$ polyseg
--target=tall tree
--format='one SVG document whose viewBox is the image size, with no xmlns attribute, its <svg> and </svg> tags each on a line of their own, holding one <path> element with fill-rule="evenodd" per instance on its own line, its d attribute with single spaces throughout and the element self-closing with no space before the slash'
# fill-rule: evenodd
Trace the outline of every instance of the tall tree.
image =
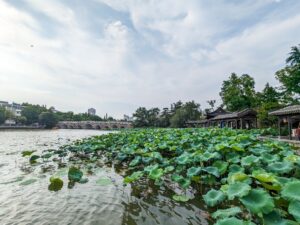
<svg viewBox="0 0 300 225">
<path fill-rule="evenodd" d="M 42 112 L 39 116 L 39 123 L 49 129 L 49 128 L 53 128 L 56 125 L 57 121 L 56 117 L 55 117 L 54 113 L 50 112 Z"/>
<path fill-rule="evenodd" d="M 133 115 L 134 119 L 134 124 L 133 122 L 134 127 L 147 127 L 149 125 L 148 114 L 148 110 L 144 107 L 139 107 Z"/>
<path fill-rule="evenodd" d="M 4 107 L 0 107 L 0 125 L 4 123 L 6 118 L 6 111 Z"/>
<path fill-rule="evenodd" d="M 232 73 L 228 80 L 223 81 L 223 82 L 220 94 L 224 104 L 229 111 L 236 111 L 256 106 L 256 95 L 254 87 L 255 87 L 255 83 L 254 79 L 250 76 L 246 74 L 244 74 L 240 76 L 238 76 L 234 73 Z"/>
<path fill-rule="evenodd" d="M 278 71 L 277 71 L 275 75 L 276 77 L 282 85 L 281 87 L 283 91 L 287 93 L 299 95 L 300 93 L 300 48 L 299 50 L 300 44 L 299 47 L 293 46 L 290 53 L 289 52 L 289 56 L 286 60 L 287 64 L 285 68 Z"/>
</svg>

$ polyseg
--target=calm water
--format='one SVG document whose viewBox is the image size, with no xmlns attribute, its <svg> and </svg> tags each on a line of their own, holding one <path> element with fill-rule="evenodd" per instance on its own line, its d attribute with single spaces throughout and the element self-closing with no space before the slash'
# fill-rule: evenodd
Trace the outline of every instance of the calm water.
<svg viewBox="0 0 300 225">
<path fill-rule="evenodd" d="M 85 184 L 76 184 L 73 189 L 68 189 L 66 184 L 67 176 L 66 168 L 54 173 L 64 179 L 64 187 L 59 192 L 52 192 L 48 191 L 50 173 L 43 174 L 40 170 L 27 171 L 25 162 L 29 161 L 21 156 L 21 152 L 25 150 L 35 150 L 40 151 L 48 149 L 54 149 L 78 139 L 95 135 L 99 135 L 107 133 L 106 131 L 82 130 L 55 130 L 51 131 L 0 131 L 0 225 L 14 224 L 18 225 L 27 224 L 49 224 L 53 225 L 60 224 L 65 225 L 69 224 L 80 225 L 86 224 L 105 225 L 153 225 L 157 224 L 170 225 L 178 225 L 211 224 L 206 221 L 207 215 L 203 209 L 200 197 L 184 204 L 175 202 L 171 199 L 173 192 L 163 188 L 150 187 L 145 184 L 138 187 L 124 186 L 122 176 L 116 173 L 113 168 L 99 168 L 93 176 L 88 176 L 89 182 Z M 99 179 L 110 179 L 112 183 L 104 185 L 96 184 Z M 27 181 L 36 181 L 26 185 Z"/>
</svg>

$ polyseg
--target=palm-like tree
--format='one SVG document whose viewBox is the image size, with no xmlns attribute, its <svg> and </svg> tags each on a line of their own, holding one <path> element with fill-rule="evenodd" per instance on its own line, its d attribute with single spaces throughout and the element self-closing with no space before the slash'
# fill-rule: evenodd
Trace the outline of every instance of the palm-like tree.
<svg viewBox="0 0 300 225">
<path fill-rule="evenodd" d="M 299 65 L 300 63 L 300 44 L 299 47 L 295 46 L 294 45 L 291 49 L 291 53 L 290 51 L 289 56 L 286 60 L 286 63 L 291 65 L 292 66 Z"/>
</svg>

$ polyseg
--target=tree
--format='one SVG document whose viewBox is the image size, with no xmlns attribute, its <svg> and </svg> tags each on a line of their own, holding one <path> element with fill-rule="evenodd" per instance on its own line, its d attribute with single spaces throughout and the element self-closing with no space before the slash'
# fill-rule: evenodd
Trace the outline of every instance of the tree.
<svg viewBox="0 0 300 225">
<path fill-rule="evenodd" d="M 6 111 L 4 107 L 0 107 L 0 125 L 4 123 L 6 119 Z"/>
<path fill-rule="evenodd" d="M 170 126 L 170 122 L 171 114 L 168 108 L 163 108 L 162 112 L 159 119 L 159 126 L 162 127 L 168 127 Z"/>
<path fill-rule="evenodd" d="M 57 121 L 56 117 L 55 117 L 54 113 L 50 112 L 42 112 L 39 116 L 39 122 L 40 124 L 45 126 L 47 128 L 52 128 L 56 125 Z"/>
<path fill-rule="evenodd" d="M 211 112 L 212 111 L 213 111 L 215 106 L 216 100 L 208 100 L 207 103 L 209 104 Z"/>
<path fill-rule="evenodd" d="M 133 115 L 134 119 L 133 125 L 135 126 L 133 127 L 147 127 L 149 125 L 148 114 L 148 110 L 144 107 L 139 107 Z"/>
<path fill-rule="evenodd" d="M 257 93 L 258 103 L 259 101 L 258 113 L 257 117 L 261 127 L 268 127 L 273 125 L 276 124 L 277 118 L 274 116 L 269 116 L 269 111 L 274 110 L 280 108 L 281 104 L 280 103 L 281 95 L 275 88 L 271 86 L 267 83 L 262 91 L 262 92 Z"/>
<path fill-rule="evenodd" d="M 250 76 L 246 74 L 241 75 L 240 77 L 238 76 L 234 73 L 232 73 L 228 80 L 223 81 L 223 82 L 220 94 L 224 104 L 229 111 L 236 111 L 241 110 L 247 108 L 255 107 L 256 105 L 256 95 L 254 87 L 255 87 L 255 83 L 254 79 Z"/>
<path fill-rule="evenodd" d="M 26 117 L 26 124 L 30 125 L 31 124 L 39 122 L 39 116 L 42 112 L 46 112 L 48 111 L 46 107 L 44 106 L 36 105 L 26 104 L 28 103 L 22 105 L 24 106 L 24 107 L 21 113 L 22 116 Z"/>
<path fill-rule="evenodd" d="M 277 71 L 275 75 L 276 77 L 282 85 L 281 88 L 284 92 L 292 94 L 296 94 L 299 95 L 300 93 L 300 51 L 299 47 L 293 46 L 288 58 L 287 57 L 286 62 L 287 64 L 285 68 L 278 71 Z"/>
<path fill-rule="evenodd" d="M 149 122 L 148 126 L 153 127 L 158 127 L 159 125 L 159 119 L 160 109 L 158 108 L 150 108 L 152 109 L 148 110 L 147 114 L 148 118 L 148 122 Z"/>
</svg>

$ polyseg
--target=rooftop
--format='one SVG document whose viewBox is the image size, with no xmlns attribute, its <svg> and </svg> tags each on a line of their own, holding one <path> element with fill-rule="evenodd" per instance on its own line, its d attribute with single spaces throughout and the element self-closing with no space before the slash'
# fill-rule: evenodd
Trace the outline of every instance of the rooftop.
<svg viewBox="0 0 300 225">
<path fill-rule="evenodd" d="M 277 110 L 270 112 L 269 115 L 281 116 L 286 115 L 299 114 L 300 112 L 300 105 L 294 105 L 290 106 Z"/>
</svg>

